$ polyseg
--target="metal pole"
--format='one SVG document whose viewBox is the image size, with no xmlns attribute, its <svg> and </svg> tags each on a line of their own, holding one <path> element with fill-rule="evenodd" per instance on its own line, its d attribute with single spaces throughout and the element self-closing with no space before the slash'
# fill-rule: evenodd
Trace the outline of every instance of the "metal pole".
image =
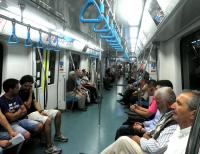
<svg viewBox="0 0 200 154">
<path fill-rule="evenodd" d="M 101 110 L 102 96 L 102 90 L 103 86 L 102 88 L 103 80 L 102 73 L 103 75 L 102 70 L 102 53 L 100 50 L 99 63 L 100 64 L 99 67 L 100 81 L 100 88 L 99 93 L 100 91 L 100 97 L 98 105 L 99 113 L 99 120 L 98 123 L 100 127 L 101 121 Z M 101 40 L 101 38 L 99 42 L 100 42 L 100 49 L 101 47 L 101 42 L 102 44 Z"/>
<path fill-rule="evenodd" d="M 58 54 L 58 61 L 57 72 L 58 70 L 57 79 L 57 105 L 56 109 L 58 109 L 58 99 L 59 87 L 59 83 L 60 71 L 59 72 L 60 59 L 61 55 L 60 57 L 60 51 Z M 65 84 L 65 83 L 64 82 L 64 84 Z"/>
<path fill-rule="evenodd" d="M 49 34 L 47 35 L 51 34 L 51 36 L 53 36 L 57 37 L 61 39 L 63 39 L 63 37 L 59 37 L 58 35 L 55 35 L 41 29 L 35 27 L 28 24 L 26 24 L 17 20 L 13 18 L 8 17 L 4 15 L 0 14 L 0 18 L 2 18 L 6 20 L 13 21 L 18 24 L 22 25 L 23 26 L 30 27 L 30 28 L 41 32 L 44 33 Z"/>
</svg>

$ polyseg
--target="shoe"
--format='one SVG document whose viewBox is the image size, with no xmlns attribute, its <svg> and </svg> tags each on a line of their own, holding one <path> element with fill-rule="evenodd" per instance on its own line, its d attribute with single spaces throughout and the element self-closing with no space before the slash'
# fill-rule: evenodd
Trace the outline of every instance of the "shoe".
<svg viewBox="0 0 200 154">
<path fill-rule="evenodd" d="M 123 102 L 123 100 L 121 99 L 119 100 L 115 100 L 118 102 Z"/>
<path fill-rule="evenodd" d="M 64 142 L 68 142 L 68 138 L 62 135 L 58 136 L 54 136 L 54 141 Z"/>
<path fill-rule="evenodd" d="M 124 95 L 121 93 L 119 93 L 117 94 L 123 97 Z"/>
<path fill-rule="evenodd" d="M 62 151 L 62 149 L 55 146 L 56 145 L 51 145 L 51 146 L 46 148 L 44 152 L 48 154 L 60 154 Z"/>
</svg>

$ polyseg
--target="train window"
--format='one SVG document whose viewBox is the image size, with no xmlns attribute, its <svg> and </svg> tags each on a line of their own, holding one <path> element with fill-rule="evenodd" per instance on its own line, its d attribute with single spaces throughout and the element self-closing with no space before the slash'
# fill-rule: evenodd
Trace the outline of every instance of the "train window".
<svg viewBox="0 0 200 154">
<path fill-rule="evenodd" d="M 38 49 L 41 54 L 43 61 L 43 68 L 42 67 L 41 60 L 38 52 L 36 52 L 36 78 L 37 86 L 39 87 L 41 86 L 42 72 L 43 72 L 42 70 L 44 67 L 45 71 L 49 70 L 48 71 L 48 73 L 47 72 L 45 73 L 48 74 L 48 79 L 48 85 L 53 84 L 54 84 L 55 74 L 55 70 L 56 56 L 56 52 L 52 51 L 48 51 L 46 52 L 42 49 Z M 47 65 L 49 63 L 48 67 Z M 46 62 L 48 61 L 48 63 Z"/>
<path fill-rule="evenodd" d="M 42 86 L 41 85 L 41 79 L 42 69 L 42 65 L 39 53 L 40 52 L 42 57 L 41 57 L 43 60 L 43 49 L 37 49 L 37 48 L 35 49 L 39 51 L 36 51 L 36 82 L 38 87 Z"/>
<path fill-rule="evenodd" d="M 73 64 L 74 61 L 75 70 L 76 69 L 80 68 L 80 55 L 76 54 L 73 54 L 72 52 L 73 63 L 71 59 L 70 58 L 69 65 L 69 71 L 74 71 Z"/>
<path fill-rule="evenodd" d="M 187 36 L 181 40 L 181 55 L 182 73 L 182 80 L 183 88 L 186 89 L 195 89 L 200 90 L 200 31 L 198 31 L 194 33 L 188 36 Z"/>
<path fill-rule="evenodd" d="M 155 1 L 151 1 L 151 3 L 148 11 L 149 11 L 150 14 L 153 20 L 157 26 L 161 23 L 164 18 L 164 13 L 158 3 L 157 0 L 153 0 Z"/>
<path fill-rule="evenodd" d="M 52 51 L 50 51 L 49 54 L 50 54 L 49 57 L 49 69 L 48 80 L 49 78 L 48 84 L 54 84 L 55 74 L 55 70 L 56 56 L 56 52 Z"/>
<path fill-rule="evenodd" d="M 3 62 L 3 46 L 0 42 L 0 92 L 1 94 L 2 86 L 2 76 Z"/>
</svg>

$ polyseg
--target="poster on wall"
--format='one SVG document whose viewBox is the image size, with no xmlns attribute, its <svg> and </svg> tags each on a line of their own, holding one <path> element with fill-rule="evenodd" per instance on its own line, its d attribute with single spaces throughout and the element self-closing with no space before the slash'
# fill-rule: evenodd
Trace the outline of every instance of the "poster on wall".
<svg viewBox="0 0 200 154">
<path fill-rule="evenodd" d="M 151 62 L 150 67 L 150 72 L 152 73 L 156 72 L 156 62 Z"/>
<path fill-rule="evenodd" d="M 164 13 L 158 3 L 157 0 L 152 0 L 150 4 L 149 10 L 148 10 L 153 20 L 157 27 L 160 23 L 161 23 L 165 16 Z"/>
</svg>

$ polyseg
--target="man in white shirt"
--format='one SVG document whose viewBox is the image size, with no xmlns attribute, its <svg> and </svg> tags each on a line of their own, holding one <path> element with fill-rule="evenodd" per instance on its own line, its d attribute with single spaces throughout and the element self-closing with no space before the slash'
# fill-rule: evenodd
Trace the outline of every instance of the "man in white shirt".
<svg viewBox="0 0 200 154">
<path fill-rule="evenodd" d="M 176 130 L 170 138 L 168 143 L 167 146 L 167 150 L 164 152 L 159 152 L 160 154 L 164 153 L 165 154 L 174 154 L 172 153 L 179 154 L 185 154 L 186 147 L 191 127 L 195 119 L 198 105 L 200 102 L 200 96 L 199 92 L 195 91 L 186 91 L 188 92 L 183 92 L 177 97 L 176 101 L 171 107 L 174 111 L 173 119 L 177 121 L 178 125 L 179 125 Z M 127 154 L 146 154 L 145 152 L 141 150 L 140 146 L 134 141 L 127 137 L 121 137 L 113 144 L 109 147 L 111 148 L 106 151 L 103 151 L 102 154 L 112 154 L 112 153 L 115 148 L 115 154 L 118 154 L 123 151 Z"/>
<path fill-rule="evenodd" d="M 131 137 L 123 136 L 121 137 L 112 144 L 105 149 L 101 154 L 144 154 L 148 153 L 155 154 L 163 154 L 167 147 L 167 142 L 168 144 L 169 139 L 176 129 L 177 128 L 177 124 L 173 119 L 173 112 L 170 107 L 175 102 L 176 98 L 176 96 L 173 90 L 169 87 L 162 87 L 156 91 L 155 96 L 157 106 L 162 115 L 162 116 L 155 129 L 149 133 L 146 132 L 143 136 L 144 137 L 140 137 L 136 135 Z"/>
<path fill-rule="evenodd" d="M 174 114 L 173 118 L 178 122 L 179 126 L 176 130 L 175 132 L 170 139 L 168 145 L 168 147 L 165 153 L 163 154 L 173 154 L 171 153 L 180 154 L 185 154 L 185 152 L 191 128 L 192 125 L 195 119 L 198 105 L 200 102 L 200 96 L 199 92 L 195 91 L 188 91 L 182 93 L 177 97 L 176 101 L 177 102 L 172 105 L 173 111 L 174 109 Z"/>
</svg>

